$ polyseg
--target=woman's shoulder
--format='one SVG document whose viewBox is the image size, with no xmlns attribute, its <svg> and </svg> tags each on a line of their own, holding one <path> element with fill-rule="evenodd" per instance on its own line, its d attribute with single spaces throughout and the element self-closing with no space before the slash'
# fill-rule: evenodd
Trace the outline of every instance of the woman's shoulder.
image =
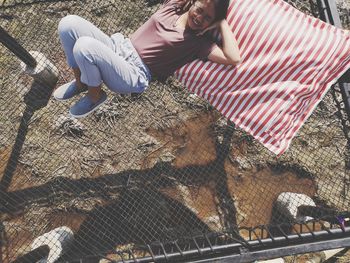
<svg viewBox="0 0 350 263">
<path fill-rule="evenodd" d="M 186 2 L 186 0 L 165 0 L 162 5 L 162 8 L 160 9 L 170 7 L 176 9 L 174 10 L 178 10 L 182 5 L 183 7 L 184 2 Z"/>
<path fill-rule="evenodd" d="M 166 0 L 158 11 L 154 13 L 153 17 L 157 19 L 157 20 L 162 19 L 160 20 L 166 19 L 169 17 L 171 17 L 178 13 L 179 1 L 177 0 Z"/>
</svg>

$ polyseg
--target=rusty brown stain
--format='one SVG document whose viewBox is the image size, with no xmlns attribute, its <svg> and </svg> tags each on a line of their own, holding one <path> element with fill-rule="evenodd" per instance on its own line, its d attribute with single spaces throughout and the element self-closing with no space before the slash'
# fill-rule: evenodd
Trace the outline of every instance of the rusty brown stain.
<svg viewBox="0 0 350 263">
<path fill-rule="evenodd" d="M 29 180 L 29 179 L 31 172 L 25 167 L 22 164 L 18 163 L 15 165 L 17 165 L 13 175 L 12 178 L 10 185 L 8 189 L 8 192 L 25 189 L 26 188 L 35 186 L 41 184 L 36 184 Z M 0 151 L 0 178 L 4 177 L 5 170 L 8 163 L 11 155 L 12 147 L 3 147 Z"/>
<path fill-rule="evenodd" d="M 152 128 L 148 129 L 148 133 L 163 143 L 164 147 L 158 151 L 154 151 L 154 154 L 149 155 L 143 162 L 150 164 L 145 167 L 149 167 L 160 154 L 164 150 L 170 151 L 176 156 L 173 164 L 177 169 L 191 165 L 204 165 L 216 159 L 215 142 L 211 127 L 217 116 L 213 113 L 202 113 L 183 122 L 179 123 L 173 127 L 167 128 L 163 130 L 159 130 Z"/>
<path fill-rule="evenodd" d="M 219 231 L 221 227 L 219 222 L 213 222 L 213 218 L 218 216 L 218 212 L 217 208 L 218 204 L 215 193 L 215 183 L 211 180 L 208 184 L 194 187 L 183 186 L 175 188 L 167 188 L 159 190 L 164 194 L 173 199 L 183 204 L 187 207 L 191 209 L 191 211 L 195 213 L 198 218 L 205 223 L 214 231 Z M 185 191 L 181 190 L 185 188 Z"/>
<path fill-rule="evenodd" d="M 280 193 L 285 192 L 302 193 L 312 197 L 316 194 L 316 183 L 310 179 L 301 178 L 289 171 L 276 173 L 268 167 L 261 169 L 241 170 L 228 159 L 225 163 L 225 170 L 227 174 L 227 182 L 229 193 L 235 201 L 235 205 L 239 214 L 236 218 L 240 227 L 252 227 L 258 225 L 270 223 L 273 204 Z M 143 168 L 150 168 L 155 164 L 162 153 L 170 151 L 175 157 L 172 167 L 181 168 L 193 165 L 204 166 L 214 161 L 216 157 L 215 137 L 212 133 L 212 126 L 218 116 L 212 113 L 200 114 L 176 125 L 162 130 L 150 129 L 147 132 L 161 142 L 162 146 L 147 155 L 143 163 Z M 159 189 L 163 194 L 185 205 L 213 230 L 220 231 L 222 220 L 220 216 L 219 205 L 216 193 L 215 175 L 210 175 L 207 181 L 195 186 L 185 186 L 179 184 L 171 188 Z M 52 229 L 63 224 L 71 228 L 75 233 L 87 217 L 78 213 L 66 212 L 64 213 L 51 213 L 47 218 L 51 225 Z M 12 191 L 34 186 L 28 184 L 28 171 L 19 164 L 16 170 L 15 175 L 10 187 Z M 0 168 L 2 175 L 10 154 L 10 148 L 0 150 L 1 163 Z M 247 150 L 245 144 L 241 144 L 230 152 L 233 156 L 243 154 Z M 10 247 L 15 251 L 19 251 L 23 244 L 18 241 L 12 239 L 11 243 L 18 247 Z M 93 177 L 99 177 L 101 173 L 97 170 Z M 247 236 L 246 231 L 241 230 L 242 236 Z M 26 233 L 20 233 L 22 241 Z M 30 235 L 24 240 L 31 240 Z"/>
<path fill-rule="evenodd" d="M 244 219 L 240 222 L 240 226 L 251 227 L 263 224 L 268 224 L 270 221 L 273 205 L 279 194 L 283 192 L 288 192 L 301 193 L 311 197 L 315 196 L 317 190 L 315 181 L 310 179 L 300 178 L 291 172 L 279 172 L 278 175 L 269 168 L 267 167 L 259 171 L 252 169 L 252 171 L 247 171 L 242 175 L 238 177 L 237 172 L 227 161 L 226 164 L 226 170 L 228 174 L 228 183 L 229 191 L 236 201 L 236 205 L 243 214 Z"/>
</svg>

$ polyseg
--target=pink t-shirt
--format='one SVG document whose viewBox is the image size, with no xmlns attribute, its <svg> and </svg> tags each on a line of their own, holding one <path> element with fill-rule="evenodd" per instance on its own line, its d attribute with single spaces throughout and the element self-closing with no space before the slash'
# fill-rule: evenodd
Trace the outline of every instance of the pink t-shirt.
<svg viewBox="0 0 350 263">
<path fill-rule="evenodd" d="M 180 15 L 176 10 L 177 4 L 177 0 L 170 0 L 165 3 L 160 10 L 153 14 L 149 20 L 145 23 L 135 32 L 130 36 L 131 42 L 144 62 L 149 68 L 152 74 L 156 76 L 160 79 L 164 79 L 175 72 L 175 70 L 197 58 L 204 59 L 209 55 L 216 45 L 213 41 L 203 36 L 197 36 L 193 30 L 177 28 L 175 25 Z"/>
</svg>

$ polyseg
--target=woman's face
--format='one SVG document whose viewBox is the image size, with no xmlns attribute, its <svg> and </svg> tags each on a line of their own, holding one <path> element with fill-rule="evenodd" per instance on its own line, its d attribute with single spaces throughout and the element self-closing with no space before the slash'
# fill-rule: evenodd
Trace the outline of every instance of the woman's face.
<svg viewBox="0 0 350 263">
<path fill-rule="evenodd" d="M 215 19 L 215 7 L 213 2 L 209 0 L 204 0 L 202 1 L 196 1 L 189 10 L 187 23 L 189 27 L 193 30 L 198 31 L 202 31 L 213 23 Z"/>
</svg>

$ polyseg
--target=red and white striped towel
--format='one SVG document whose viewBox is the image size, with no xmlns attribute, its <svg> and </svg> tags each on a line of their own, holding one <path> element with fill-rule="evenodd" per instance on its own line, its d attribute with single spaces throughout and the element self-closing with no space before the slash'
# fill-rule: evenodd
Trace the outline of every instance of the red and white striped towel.
<svg viewBox="0 0 350 263">
<path fill-rule="evenodd" d="M 197 60 L 184 66 L 175 72 L 175 76 L 192 92 L 206 99 L 223 114 L 241 128 L 249 133 L 275 154 L 280 155 L 287 150 L 293 138 L 331 86 L 350 66 L 350 35 L 348 31 L 339 29 L 301 12 L 281 0 L 232 0 L 228 15 L 227 20 L 237 39 L 241 53 L 242 63 L 235 67 Z"/>
</svg>

